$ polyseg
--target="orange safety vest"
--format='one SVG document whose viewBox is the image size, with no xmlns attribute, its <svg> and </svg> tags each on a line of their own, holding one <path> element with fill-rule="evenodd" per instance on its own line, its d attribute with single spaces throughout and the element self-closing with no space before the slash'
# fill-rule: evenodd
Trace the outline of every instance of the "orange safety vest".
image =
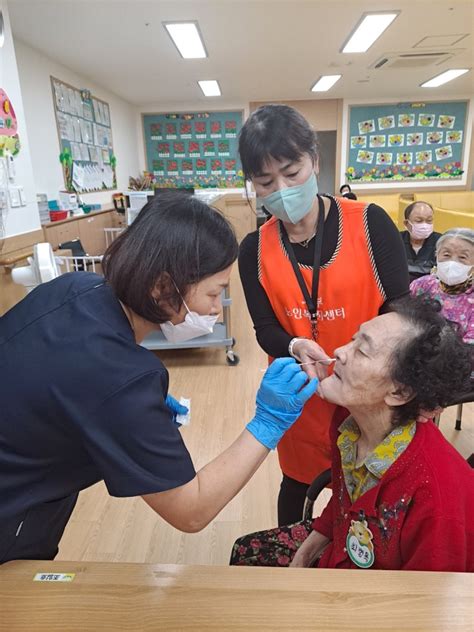
<svg viewBox="0 0 474 632">
<path fill-rule="evenodd" d="M 338 209 L 339 225 L 337 246 L 329 262 L 321 266 L 318 293 L 318 344 L 332 357 L 336 348 L 348 342 L 362 323 L 376 316 L 386 298 L 376 268 L 368 234 L 366 203 L 339 198 L 335 198 Z M 273 217 L 259 229 L 258 258 L 259 280 L 267 295 L 277 318 L 283 329 L 292 336 L 311 338 L 310 318 L 302 292 L 281 238 L 279 221 Z M 329 433 L 330 423 L 337 406 L 315 395 L 307 402 L 299 419 L 286 433 L 278 445 L 279 462 L 283 473 L 295 480 L 309 484 L 322 471 L 330 467 L 330 444 Z M 300 265 L 300 269 L 310 293 L 312 280 L 312 266 Z"/>
</svg>

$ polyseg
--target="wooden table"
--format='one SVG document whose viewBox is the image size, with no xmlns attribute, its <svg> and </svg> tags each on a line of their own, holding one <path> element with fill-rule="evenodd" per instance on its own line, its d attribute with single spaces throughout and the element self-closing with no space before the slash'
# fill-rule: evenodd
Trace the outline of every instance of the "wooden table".
<svg viewBox="0 0 474 632">
<path fill-rule="evenodd" d="M 4 632 L 81 631 L 119 631 L 252 630 L 276 632 L 282 630 L 361 631 L 428 631 L 471 632 L 474 628 L 474 575 L 447 573 L 292 569 L 74 562 L 14 561 L 0 567 L 0 630 Z M 76 573 L 72 582 L 32 581 L 36 573 Z"/>
</svg>

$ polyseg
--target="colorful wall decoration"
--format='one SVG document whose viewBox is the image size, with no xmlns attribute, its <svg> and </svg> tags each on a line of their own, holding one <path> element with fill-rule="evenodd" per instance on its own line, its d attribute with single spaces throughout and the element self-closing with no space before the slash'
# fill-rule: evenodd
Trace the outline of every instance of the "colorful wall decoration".
<svg viewBox="0 0 474 632">
<path fill-rule="evenodd" d="M 442 103 L 409 103 L 349 106 L 348 121 L 348 132 L 345 172 L 346 181 L 356 184 L 425 181 L 459 181 L 467 167 L 463 162 L 467 118 L 469 101 L 450 101 Z"/>
<path fill-rule="evenodd" d="M 65 187 L 67 191 L 81 193 L 102 190 L 117 189 L 116 174 L 116 159 L 114 154 L 109 104 L 91 95 L 88 90 L 80 90 L 51 76 L 53 98 L 60 148 L 60 159 L 63 169 Z"/>
<path fill-rule="evenodd" d="M 228 188 L 245 186 L 238 154 L 238 137 L 242 124 L 242 112 L 236 112 L 208 112 L 143 114 L 143 123 L 147 170 L 154 174 L 156 186 L 161 187 Z"/>
<path fill-rule="evenodd" d="M 5 152 L 10 152 L 11 155 L 15 155 L 19 153 L 20 149 L 20 141 L 17 129 L 17 119 L 12 104 L 5 91 L 0 87 L 0 157 L 5 155 Z"/>
</svg>

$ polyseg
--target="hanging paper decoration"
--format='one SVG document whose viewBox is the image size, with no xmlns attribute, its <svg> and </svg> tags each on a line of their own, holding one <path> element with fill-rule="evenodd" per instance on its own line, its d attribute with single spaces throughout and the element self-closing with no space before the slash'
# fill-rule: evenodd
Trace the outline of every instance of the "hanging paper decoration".
<svg viewBox="0 0 474 632">
<path fill-rule="evenodd" d="M 13 106 L 5 91 L 0 88 L 0 156 L 3 156 L 7 151 L 14 155 L 18 154 L 20 150 L 20 141 L 17 129 L 17 120 Z"/>
</svg>

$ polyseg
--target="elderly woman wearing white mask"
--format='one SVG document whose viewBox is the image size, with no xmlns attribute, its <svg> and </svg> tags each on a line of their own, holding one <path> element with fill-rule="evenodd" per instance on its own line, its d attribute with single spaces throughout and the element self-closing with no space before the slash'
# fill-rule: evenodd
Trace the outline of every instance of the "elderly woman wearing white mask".
<svg viewBox="0 0 474 632">
<path fill-rule="evenodd" d="M 413 295 L 427 294 L 441 303 L 443 316 L 458 325 L 460 329 L 464 342 L 474 344 L 474 298 L 473 287 L 474 265 L 474 230 L 467 228 L 454 228 L 445 232 L 439 239 L 436 246 L 436 254 L 437 264 L 434 273 L 417 279 L 411 283 L 410 288 Z"/>
</svg>

